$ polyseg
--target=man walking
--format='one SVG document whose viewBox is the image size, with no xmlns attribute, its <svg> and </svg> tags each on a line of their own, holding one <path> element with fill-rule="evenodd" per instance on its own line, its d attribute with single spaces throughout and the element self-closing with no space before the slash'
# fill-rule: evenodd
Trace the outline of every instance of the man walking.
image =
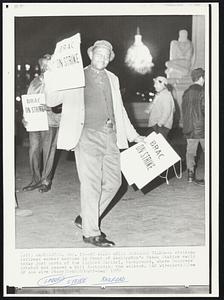
<svg viewBox="0 0 224 300">
<path fill-rule="evenodd" d="M 23 188 L 23 191 L 31 191 L 37 189 L 42 193 L 47 192 L 51 189 L 52 176 L 52 172 L 53 166 L 57 143 L 58 128 L 59 126 L 61 114 L 59 113 L 54 113 L 51 108 L 46 106 L 45 108 L 47 111 L 49 130 L 43 131 L 29 131 L 29 158 L 31 173 L 32 178 L 29 184 Z M 45 86 L 44 81 L 44 73 L 47 69 L 47 64 L 51 57 L 50 55 L 46 55 L 38 60 L 40 66 L 41 74 L 33 79 L 29 86 L 27 94 L 35 94 L 44 93 Z M 23 118 L 23 123 L 26 128 L 27 122 Z M 41 161 L 43 161 L 42 167 L 41 165 Z"/>
<path fill-rule="evenodd" d="M 192 71 L 191 76 L 193 83 L 183 94 L 182 108 L 183 122 L 183 132 L 187 140 L 186 160 L 188 172 L 188 182 L 192 182 L 196 183 L 200 185 L 204 185 L 204 180 L 200 180 L 195 178 L 195 159 L 199 143 L 200 143 L 203 151 L 205 150 L 204 137 L 204 110 L 205 106 L 204 93 L 204 77 L 205 71 L 201 68 L 197 68 Z"/>
<path fill-rule="evenodd" d="M 75 222 L 78 227 L 82 228 L 83 236 L 83 241 L 99 247 L 109 247 L 115 245 L 114 242 L 107 240 L 105 234 L 101 232 L 99 221 L 100 217 L 115 195 L 121 184 L 120 153 L 119 149 L 123 149 L 128 148 L 128 141 L 133 142 L 143 141 L 143 137 L 139 135 L 131 124 L 123 105 L 119 87 L 119 81 L 117 76 L 105 69 L 111 60 L 113 60 L 115 55 L 112 46 L 108 41 L 102 40 L 96 42 L 87 51 L 92 63 L 84 69 L 85 79 L 85 88 L 61 91 L 57 92 L 57 100 L 54 93 L 50 94 L 48 100 L 48 105 L 53 106 L 63 102 L 66 106 L 69 97 L 72 98 L 72 105 L 75 107 L 73 117 L 73 124 L 70 130 L 71 138 L 74 142 L 74 146 L 77 168 L 80 181 L 81 211 L 81 215 L 76 218 Z"/>
</svg>

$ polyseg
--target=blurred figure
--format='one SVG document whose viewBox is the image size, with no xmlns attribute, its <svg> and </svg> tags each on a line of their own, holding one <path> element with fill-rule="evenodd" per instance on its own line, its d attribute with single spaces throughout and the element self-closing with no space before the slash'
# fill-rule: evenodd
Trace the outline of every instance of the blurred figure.
<svg viewBox="0 0 224 300">
<path fill-rule="evenodd" d="M 39 75 L 39 65 L 35 65 L 34 68 L 33 73 L 33 77 L 38 77 Z"/>
<path fill-rule="evenodd" d="M 32 177 L 31 181 L 28 185 L 23 188 L 23 191 L 31 191 L 35 189 L 39 188 L 39 192 L 46 192 L 50 190 L 52 181 L 52 172 L 54 160 L 56 149 L 58 130 L 61 114 L 59 113 L 54 113 L 50 107 L 44 106 L 47 112 L 48 120 L 49 130 L 45 131 L 34 131 L 29 132 L 29 156 L 31 173 Z M 45 86 L 44 83 L 44 78 L 43 73 L 47 70 L 48 66 L 48 62 L 52 56 L 46 55 L 38 60 L 39 62 L 41 74 L 33 79 L 29 86 L 27 94 L 33 94 L 44 93 Z M 23 118 L 23 123 L 26 128 L 27 122 Z M 41 158 L 43 161 L 43 166 L 41 166 Z"/>
<path fill-rule="evenodd" d="M 26 93 L 27 89 L 25 87 L 25 81 L 23 72 L 21 64 L 17 64 L 16 67 L 15 89 L 15 142 L 17 145 L 22 144 L 24 135 L 26 135 L 25 130 L 22 124 L 23 113 L 23 109 L 22 105 L 21 96 L 22 94 Z"/>
<path fill-rule="evenodd" d="M 30 64 L 26 63 L 25 66 L 24 81 L 26 90 L 27 90 L 31 82 L 31 68 Z"/>
<path fill-rule="evenodd" d="M 154 83 L 154 87 L 156 91 L 156 94 L 153 100 L 149 105 L 148 109 L 144 112 L 149 113 L 149 122 L 148 120 L 149 134 L 153 131 L 157 132 L 155 133 L 160 133 L 166 138 L 173 124 L 173 117 L 175 109 L 174 101 L 172 95 L 170 91 L 168 91 L 167 86 L 168 83 L 166 78 L 162 76 L 159 76 L 154 79 L 153 78 Z"/>
<path fill-rule="evenodd" d="M 183 94 L 182 108 L 183 118 L 183 132 L 187 140 L 186 160 L 188 172 L 188 182 L 194 182 L 201 185 L 205 185 L 204 180 L 200 180 L 195 178 L 195 159 L 199 142 L 204 152 L 205 147 L 204 142 L 204 110 L 205 106 L 204 93 L 204 79 L 205 71 L 201 68 L 197 68 L 192 71 L 191 76 L 193 83 Z"/>
</svg>

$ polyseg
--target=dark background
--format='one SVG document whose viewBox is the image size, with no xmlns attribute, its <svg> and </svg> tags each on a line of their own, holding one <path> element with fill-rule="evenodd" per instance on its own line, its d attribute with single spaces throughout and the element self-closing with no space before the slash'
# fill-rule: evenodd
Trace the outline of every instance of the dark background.
<svg viewBox="0 0 224 300">
<path fill-rule="evenodd" d="M 48 53 L 52 54 L 58 41 L 64 38 L 69 37 L 78 32 L 81 34 L 81 50 L 84 66 L 89 65 L 89 59 L 86 52 L 88 47 L 92 45 L 97 39 L 105 39 L 111 42 L 114 48 L 115 54 L 115 59 L 107 68 L 119 76 L 121 88 L 125 88 L 127 94 L 133 94 L 137 91 L 152 90 L 152 78 L 158 75 L 164 75 L 165 67 L 165 63 L 169 58 L 169 47 L 171 40 L 178 39 L 178 30 L 183 29 L 188 30 L 189 39 L 191 39 L 192 25 L 192 16 L 179 16 L 139 16 L 64 16 L 56 17 L 52 16 L 48 17 L 15 17 L 15 53 L 16 63 L 23 64 L 27 63 L 31 64 L 36 64 L 39 57 L 44 54 Z M 139 26 L 143 42 L 149 47 L 153 60 L 154 66 L 151 74 L 142 75 L 131 72 L 124 64 L 125 55 L 129 47 L 134 41 L 134 36 L 136 32 L 137 26 Z"/>
</svg>

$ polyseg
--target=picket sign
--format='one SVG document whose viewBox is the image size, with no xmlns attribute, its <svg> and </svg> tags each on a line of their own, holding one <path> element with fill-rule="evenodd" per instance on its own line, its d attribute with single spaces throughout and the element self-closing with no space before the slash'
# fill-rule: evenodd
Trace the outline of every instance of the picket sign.
<svg viewBox="0 0 224 300">
<path fill-rule="evenodd" d="M 161 134 L 157 134 L 154 132 L 145 138 L 144 142 L 140 142 L 126 150 L 121 153 L 121 169 L 129 185 L 135 183 L 138 188 L 140 189 L 150 182 L 155 178 L 179 161 L 181 160 L 180 156 L 178 155 L 166 140 Z"/>
<path fill-rule="evenodd" d="M 85 86 L 85 81 L 83 68 L 83 64 L 80 50 L 80 46 L 81 40 L 80 33 L 78 33 L 73 36 L 69 38 L 63 40 L 57 43 L 54 53 L 49 64 L 50 68 L 44 74 L 44 79 L 46 88 L 49 92 L 77 88 Z"/>
<path fill-rule="evenodd" d="M 23 114 L 24 118 L 24 119 L 27 123 L 26 129 L 28 132 L 33 131 L 46 131 L 49 129 L 48 124 L 48 120 L 47 113 L 44 107 L 45 101 L 45 95 L 40 93 L 41 94 L 34 94 L 22 95 Z"/>
<path fill-rule="evenodd" d="M 131 185 L 135 183 L 136 179 L 140 174 L 141 178 L 141 171 L 146 169 L 145 165 L 140 157 L 138 153 L 138 149 L 145 148 L 147 143 L 139 142 L 121 153 L 121 170 L 127 181 L 129 185 Z M 154 131 L 147 137 L 149 141 L 149 136 L 153 137 L 157 135 Z"/>
</svg>

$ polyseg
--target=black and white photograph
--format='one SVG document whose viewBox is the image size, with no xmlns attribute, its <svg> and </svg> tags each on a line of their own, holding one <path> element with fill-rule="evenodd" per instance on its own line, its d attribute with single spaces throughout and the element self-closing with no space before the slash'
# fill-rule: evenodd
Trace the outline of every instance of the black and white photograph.
<svg viewBox="0 0 224 300">
<path fill-rule="evenodd" d="M 167 4 L 149 3 L 78 3 L 5 3 L 3 14 L 4 21 L 3 32 L 3 78 L 4 116 L 3 121 L 4 193 L 5 263 L 5 294 L 62 294 L 99 296 L 125 294 L 148 296 L 167 294 L 175 296 L 186 294 L 190 296 L 217 295 L 217 231 L 218 199 L 217 195 L 218 155 L 212 147 L 218 140 L 217 132 L 218 120 L 218 61 L 217 57 L 218 37 L 218 3 L 171 3 Z"/>
</svg>

